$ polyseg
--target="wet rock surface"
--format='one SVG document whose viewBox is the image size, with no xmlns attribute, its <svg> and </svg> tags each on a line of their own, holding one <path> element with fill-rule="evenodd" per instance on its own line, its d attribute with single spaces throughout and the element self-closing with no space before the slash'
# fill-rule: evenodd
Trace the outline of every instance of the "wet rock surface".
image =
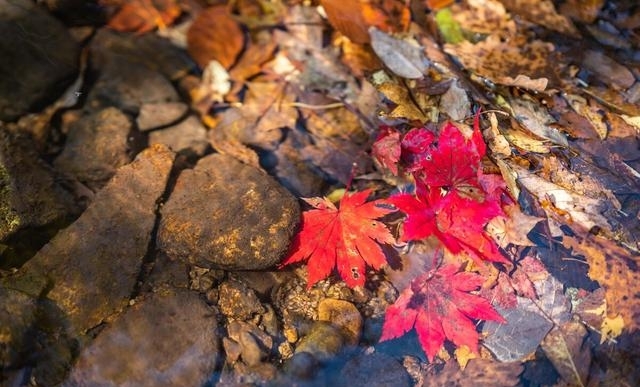
<svg viewBox="0 0 640 387">
<path fill-rule="evenodd" d="M 156 202 L 164 192 L 167 179 L 172 166 L 174 154 L 164 146 L 156 146 L 141 153 L 134 162 L 121 168 L 105 188 L 99 192 L 92 204 L 77 221 L 62 231 L 46 245 L 22 268 L 24 272 L 37 272 L 49 279 L 51 290 L 45 295 L 57 304 L 66 313 L 73 330 L 80 333 L 97 325 L 110 315 L 126 306 L 133 290 L 145 255 L 147 251 L 155 221 Z"/>
<path fill-rule="evenodd" d="M 175 290 L 152 294 L 137 301 L 131 306 L 112 324 L 108 325 L 88 347 L 84 349 L 73 369 L 69 378 L 63 385 L 68 387 L 113 386 L 186 387 L 203 385 L 210 377 L 219 359 L 219 341 L 216 335 L 217 323 L 212 311 L 197 294 L 186 290 Z"/>
<path fill-rule="evenodd" d="M 159 247 L 170 257 L 201 266 L 230 270 L 252 270 L 268 268 L 278 263 L 286 252 L 299 221 L 300 209 L 295 198 L 263 171 L 241 163 L 229 156 L 214 154 L 200 160 L 193 170 L 185 170 L 180 174 L 170 198 L 163 207 L 157 242 Z"/>
<path fill-rule="evenodd" d="M 71 124 L 67 136 L 63 150 L 54 162 L 54 167 L 66 174 L 73 177 L 95 190 L 101 188 L 113 175 L 118 168 L 130 162 L 131 158 L 129 154 L 128 139 L 132 126 L 130 119 L 117 108 L 110 107 L 87 114 Z"/>
<path fill-rule="evenodd" d="M 276 267 L 286 253 L 300 220 L 300 205 L 295 195 L 313 196 L 325 193 L 328 183 L 299 151 L 307 142 L 273 120 L 275 131 L 256 144 L 268 145 L 258 157 L 251 148 L 242 148 L 257 161 L 250 166 L 220 152 L 212 140 L 212 124 L 193 113 L 202 111 L 188 101 L 189 83 L 199 79 L 184 51 L 156 34 L 137 35 L 114 32 L 99 25 L 106 16 L 74 0 L 40 2 L 69 24 L 69 35 L 87 49 L 88 58 L 74 103 L 44 115 L 23 116 L 14 124 L 0 124 L 0 291 L 0 385 L 77 386 L 179 386 L 299 385 L 322 386 L 333 383 L 346 362 L 376 340 L 380 330 L 367 330 L 370 318 L 380 319 L 380 312 L 391 301 L 369 290 L 353 291 L 340 282 L 324 281 L 307 290 L 305 269 L 281 270 Z M 62 91 L 47 91 L 47 100 L 54 100 Z M 68 82 L 62 73 L 50 73 L 51 77 Z M 17 254 L 18 242 L 31 247 Z M 68 48 L 77 55 L 76 42 Z M 242 132 L 251 137 L 250 126 Z"/>
<path fill-rule="evenodd" d="M 0 241 L 4 241 L 19 230 L 26 228 L 40 228 L 50 225 L 63 224 L 65 220 L 79 213 L 80 209 L 72 194 L 63 184 L 60 174 L 43 161 L 34 150 L 34 144 L 29 137 L 11 132 L 0 124 Z M 6 251 L 1 254 L 4 264 L 8 263 L 7 257 L 10 252 Z M 37 239 L 32 237 L 32 242 Z"/>
<path fill-rule="evenodd" d="M 28 112 L 45 106 L 64 92 L 65 88 L 71 84 L 77 74 L 79 48 L 62 23 L 29 0 L 0 0 L 0 59 L 0 121 L 11 121 Z"/>
</svg>

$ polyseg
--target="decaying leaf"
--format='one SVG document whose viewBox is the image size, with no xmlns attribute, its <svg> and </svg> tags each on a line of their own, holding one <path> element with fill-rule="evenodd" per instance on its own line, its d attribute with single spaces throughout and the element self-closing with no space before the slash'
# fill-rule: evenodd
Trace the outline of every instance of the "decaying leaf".
<svg viewBox="0 0 640 387">
<path fill-rule="evenodd" d="M 597 281 L 605 290 L 605 296 L 607 308 L 607 317 L 614 318 L 619 315 L 624 319 L 625 327 L 630 331 L 640 329 L 640 273 L 637 268 L 640 264 L 639 255 L 619 246 L 610 240 L 590 235 L 586 233 L 582 236 L 571 237 L 567 236 L 562 240 L 568 247 L 573 248 L 575 252 L 584 256 L 589 264 L 589 277 Z"/>
<path fill-rule="evenodd" d="M 537 224 L 545 218 L 531 216 L 523 213 L 518 205 L 514 204 L 503 208 L 506 216 L 500 216 L 493 219 L 487 224 L 487 231 L 497 242 L 500 247 L 505 248 L 508 244 L 513 244 L 521 246 L 532 246 L 536 245 L 532 241 L 528 239 L 527 235 L 533 228 Z"/>
<path fill-rule="evenodd" d="M 546 180 L 519 166 L 513 164 L 508 168 L 517 174 L 517 180 L 520 185 L 538 198 L 548 212 L 549 217 L 565 217 L 569 223 L 575 222 L 588 230 L 597 225 L 605 230 L 611 230 L 608 219 L 602 214 L 607 211 L 608 206 L 607 202 L 574 193 Z"/>
<path fill-rule="evenodd" d="M 215 60 L 228 70 L 235 62 L 244 45 L 244 35 L 239 25 L 234 19 L 225 5 L 219 5 L 210 7 L 201 12 L 194 21 L 187 34 L 188 51 L 191 56 L 201 68 L 205 68 L 211 60 Z"/>
<path fill-rule="evenodd" d="M 455 79 L 450 85 L 450 86 L 447 90 L 441 97 L 439 106 L 441 111 L 445 112 L 453 121 L 460 121 L 467 117 L 470 113 L 471 104 L 465 90 L 459 86 L 458 82 Z"/>
<path fill-rule="evenodd" d="M 359 0 L 321 0 L 320 2 L 327 16 L 328 20 L 335 29 L 339 31 L 353 42 L 359 44 L 369 43 L 370 40 L 368 32 L 368 26 L 363 14 L 363 3 Z"/>
<path fill-rule="evenodd" d="M 123 32 L 135 32 L 141 34 L 151 31 L 156 28 L 163 28 L 173 22 L 182 13 L 181 9 L 176 0 L 135 0 L 126 2 L 120 7 L 115 15 L 109 20 L 108 25 L 112 29 Z"/>
<path fill-rule="evenodd" d="M 557 31 L 572 36 L 579 36 L 577 29 L 569 19 L 557 12 L 553 3 L 551 0 L 502 0 L 502 2 L 509 11 L 519 15 L 529 21 L 543 26 L 552 30 Z"/>
<path fill-rule="evenodd" d="M 383 83 L 375 85 L 378 90 L 388 99 L 396 105 L 388 114 L 389 117 L 406 119 L 411 121 L 424 122 L 428 121 L 427 115 L 421 106 L 416 105 L 407 87 L 396 82 L 390 80 Z"/>
<path fill-rule="evenodd" d="M 535 135 L 548 140 L 558 145 L 564 146 L 568 146 L 568 141 L 565 135 L 558 130 L 550 125 L 555 122 L 552 116 L 541 106 L 530 99 L 516 98 L 511 98 L 509 102 L 517 121 L 521 123 L 525 128 Z"/>
<path fill-rule="evenodd" d="M 499 324 L 489 321 L 483 325 L 483 333 L 488 336 L 483 343 L 499 361 L 511 361 L 520 360 L 533 353 L 554 325 L 561 325 L 570 320 L 570 302 L 563 292 L 563 285 L 555 277 L 547 276 L 547 278 L 534 281 L 535 288 L 538 298 L 534 299 L 517 297 L 517 306 L 507 308 L 495 307 L 506 320 L 506 324 Z"/>
<path fill-rule="evenodd" d="M 583 324 L 575 320 L 571 320 L 564 324 L 553 329 L 545 338 L 541 345 L 547 357 L 552 363 L 565 382 L 571 386 L 587 386 L 592 355 L 590 349 L 586 343 L 584 343 L 587 332 Z"/>
<path fill-rule="evenodd" d="M 376 54 L 391 71 L 398 76 L 410 79 L 418 79 L 423 77 L 428 67 L 428 61 L 425 57 L 422 48 L 417 43 L 399 39 L 391 36 L 372 26 L 369 30 L 371 38 L 371 45 Z"/>
<path fill-rule="evenodd" d="M 473 44 L 467 41 L 454 45 L 448 44 L 444 46 L 446 52 L 457 57 L 467 69 L 498 84 L 521 87 L 536 91 L 544 91 L 550 79 L 555 80 L 556 76 L 553 66 L 554 48 L 551 44 L 539 41 L 517 43 L 513 41 L 503 43 L 498 36 L 491 35 L 483 41 Z"/>
</svg>

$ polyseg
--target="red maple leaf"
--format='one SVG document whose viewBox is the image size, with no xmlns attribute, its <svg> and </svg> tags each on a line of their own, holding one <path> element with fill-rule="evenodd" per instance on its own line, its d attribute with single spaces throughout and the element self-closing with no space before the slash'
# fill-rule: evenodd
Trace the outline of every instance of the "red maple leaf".
<svg viewBox="0 0 640 387">
<path fill-rule="evenodd" d="M 475 129 L 471 138 L 467 139 L 455 125 L 446 122 L 439 135 L 437 141 L 437 146 L 432 146 L 426 154 L 419 160 L 419 169 L 413 174 L 438 195 L 445 196 L 450 195 L 452 199 L 465 198 L 480 200 L 484 199 L 482 188 L 478 179 L 478 175 L 481 170 L 481 160 L 484 155 L 486 148 L 478 128 Z"/>
<path fill-rule="evenodd" d="M 387 200 L 407 215 L 402 225 L 400 237 L 401 241 L 421 240 L 433 235 L 439 239 L 448 250 L 455 254 L 465 251 L 475 260 L 487 260 L 495 262 L 509 262 L 499 250 L 496 244 L 485 232 L 484 227 L 491 219 L 503 213 L 500 207 L 495 201 L 478 202 L 453 195 L 443 198 L 431 194 L 435 191 L 426 188 L 419 180 L 416 184 L 416 195 L 408 194 L 402 194 L 391 197 Z"/>
<path fill-rule="evenodd" d="M 397 165 L 401 155 L 400 133 L 391 127 L 387 126 L 381 126 L 379 134 L 372 146 L 372 156 L 379 161 L 381 165 L 386 168 L 395 175 L 399 174 Z"/>
<path fill-rule="evenodd" d="M 280 264 L 283 266 L 308 259 L 308 287 L 329 276 L 332 270 L 337 267 L 339 274 L 349 287 L 363 286 L 365 282 L 365 264 L 379 270 L 386 262 L 385 256 L 378 242 L 391 244 L 395 240 L 383 223 L 375 220 L 396 210 L 387 205 L 385 200 L 366 201 L 372 190 L 365 190 L 361 192 L 345 193 L 338 208 L 326 198 L 303 199 L 316 209 L 303 212 L 301 229 L 292 242 L 289 256 Z"/>
<path fill-rule="evenodd" d="M 477 353 L 479 336 L 475 325 L 471 319 L 505 322 L 504 318 L 498 314 L 489 302 L 480 296 L 469 293 L 479 288 L 485 280 L 481 275 L 469 272 L 461 272 L 457 266 L 449 264 L 428 272 L 415 279 L 410 286 L 402 292 L 394 304 L 387 309 L 380 342 L 401 336 L 413 328 L 416 329 L 419 341 L 429 360 L 432 361 L 447 339 L 457 346 L 466 345 L 472 352 Z"/>
</svg>

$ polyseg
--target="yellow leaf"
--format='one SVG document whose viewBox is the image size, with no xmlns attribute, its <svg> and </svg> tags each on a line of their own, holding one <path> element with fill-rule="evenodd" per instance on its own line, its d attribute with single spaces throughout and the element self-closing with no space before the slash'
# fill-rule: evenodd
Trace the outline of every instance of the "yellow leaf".
<svg viewBox="0 0 640 387">
<path fill-rule="evenodd" d="M 455 349 L 455 357 L 458 363 L 461 370 L 464 370 L 470 359 L 474 359 L 479 357 L 474 353 L 465 345 L 461 345 Z"/>
<path fill-rule="evenodd" d="M 613 318 L 607 316 L 603 321 L 600 332 L 601 336 L 601 344 L 610 339 L 613 339 L 617 337 L 621 334 L 624 327 L 624 319 L 619 315 Z"/>
</svg>

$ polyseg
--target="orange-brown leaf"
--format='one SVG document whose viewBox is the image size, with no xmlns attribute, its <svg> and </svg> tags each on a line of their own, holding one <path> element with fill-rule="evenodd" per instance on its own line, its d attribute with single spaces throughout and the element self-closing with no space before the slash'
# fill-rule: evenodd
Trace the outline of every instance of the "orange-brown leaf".
<svg viewBox="0 0 640 387">
<path fill-rule="evenodd" d="M 234 64 L 244 45 L 244 35 L 240 26 L 234 19 L 225 5 L 216 6 L 210 7 L 200 13 L 190 28 L 187 34 L 187 39 L 188 51 L 191 56 L 202 69 L 211 61 L 216 59 L 222 66 L 228 69 Z"/>
<path fill-rule="evenodd" d="M 181 9 L 175 0 L 136 0 L 124 3 L 119 9 L 117 13 L 109 20 L 108 25 L 112 29 L 123 32 L 135 32 L 140 34 L 148 32 L 158 27 L 163 27 L 172 23 L 181 13 Z"/>
</svg>

